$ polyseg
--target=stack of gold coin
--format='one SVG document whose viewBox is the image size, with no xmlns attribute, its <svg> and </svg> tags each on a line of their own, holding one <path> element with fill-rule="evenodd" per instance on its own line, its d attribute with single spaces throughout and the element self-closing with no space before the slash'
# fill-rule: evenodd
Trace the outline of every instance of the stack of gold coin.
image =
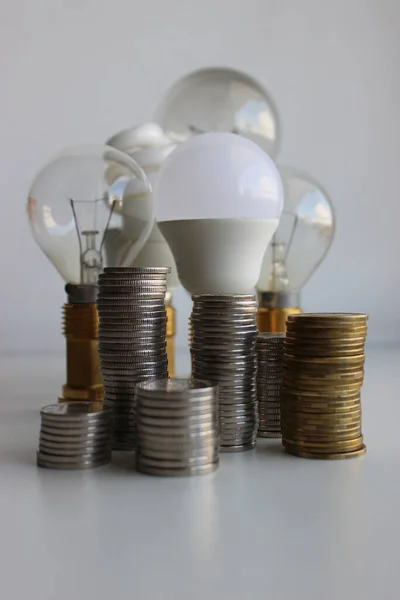
<svg viewBox="0 0 400 600">
<path fill-rule="evenodd" d="M 284 362 L 281 398 L 281 421 L 283 445 L 288 452 L 294 455 L 306 458 L 333 459 L 349 458 L 365 454 L 366 450 L 363 440 L 361 425 L 361 405 L 360 392 L 363 382 L 365 353 L 364 348 L 367 330 L 367 314 L 344 314 L 334 313 L 308 314 L 289 315 L 287 322 L 287 332 L 284 345 Z"/>
</svg>

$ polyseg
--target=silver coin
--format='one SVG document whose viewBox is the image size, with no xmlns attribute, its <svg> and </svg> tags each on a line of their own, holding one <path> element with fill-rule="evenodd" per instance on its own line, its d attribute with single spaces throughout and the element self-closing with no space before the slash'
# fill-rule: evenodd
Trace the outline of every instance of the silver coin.
<svg viewBox="0 0 400 600">
<path fill-rule="evenodd" d="M 109 430 L 110 424 L 111 414 L 108 416 L 106 421 L 93 424 L 89 424 L 85 423 L 79 424 L 69 422 L 65 423 L 54 421 L 48 421 L 42 418 L 41 425 L 41 431 L 61 436 L 67 435 L 79 435 L 86 436 L 94 434 L 101 434 Z"/>
<path fill-rule="evenodd" d="M 163 314 L 166 310 L 165 305 L 165 300 L 162 298 L 137 298 L 135 301 L 131 300 L 128 302 L 118 301 L 109 302 L 107 301 L 97 302 L 98 313 L 101 319 L 119 319 L 123 320 L 132 317 L 138 317 L 154 311 L 154 312 Z"/>
<path fill-rule="evenodd" d="M 83 462 L 98 461 L 110 458 L 110 453 L 109 449 L 105 449 L 101 454 L 96 454 L 96 455 L 85 453 L 87 454 L 82 454 L 75 457 L 73 456 L 56 455 L 47 453 L 40 451 L 37 452 L 37 456 L 41 458 L 40 459 L 50 463 L 56 464 L 60 464 L 67 463 L 74 464 L 78 465 Z"/>
<path fill-rule="evenodd" d="M 138 447 L 152 448 L 156 451 L 161 451 L 179 453 L 202 452 L 207 452 L 218 449 L 219 445 L 219 435 L 204 436 L 200 439 L 196 437 L 192 439 L 182 441 L 180 438 L 175 438 L 171 439 L 167 437 L 161 438 L 157 436 L 142 435 L 139 429 L 137 433 L 137 443 Z"/>
<path fill-rule="evenodd" d="M 156 293 L 161 293 L 167 289 L 166 280 L 142 279 L 139 281 L 134 280 L 128 283 L 117 281 L 101 281 L 99 289 L 99 294 L 110 295 L 114 294 L 114 293 L 122 295 L 127 294 L 135 294 L 144 291 L 153 291 Z"/>
<path fill-rule="evenodd" d="M 42 453 L 46 453 L 50 456 L 57 457 L 68 457 L 71 461 L 82 456 L 95 458 L 104 456 L 107 452 L 111 452 L 111 438 L 109 443 L 100 445 L 96 447 L 92 447 L 88 446 L 83 448 L 66 448 L 68 447 L 55 448 L 49 444 L 45 443 L 44 441 L 40 441 L 38 450 Z"/>
<path fill-rule="evenodd" d="M 156 427 L 169 428 L 167 427 L 178 428 L 184 427 L 196 429 L 206 427 L 215 427 L 218 419 L 216 413 L 212 414 L 208 413 L 201 415 L 196 415 L 173 417 L 163 417 L 149 416 L 143 413 L 139 406 L 136 415 L 137 422 L 139 427 L 146 425 Z"/>
<path fill-rule="evenodd" d="M 217 425 L 215 423 L 211 423 L 200 426 L 193 426 L 173 427 L 171 426 L 167 428 L 149 426 L 142 423 L 138 424 L 138 434 L 145 436 L 149 435 L 172 438 L 177 437 L 183 440 L 195 436 L 199 437 L 202 436 L 218 435 Z"/>
<path fill-rule="evenodd" d="M 128 283 L 124 281 L 113 280 L 105 281 L 101 281 L 99 287 L 99 294 L 107 295 L 118 294 L 140 294 L 143 292 L 153 291 L 156 293 L 161 293 L 167 289 L 167 283 L 165 279 L 158 280 L 146 279 L 142 279 Z"/>
<path fill-rule="evenodd" d="M 168 405 L 162 409 L 155 407 L 144 406 L 139 398 L 136 405 L 137 407 L 137 414 L 150 417 L 161 418 L 187 418 L 210 415 L 214 418 L 218 415 L 218 406 L 214 405 L 211 409 L 210 406 L 200 407 L 194 408 L 192 407 L 185 409 L 180 408 L 176 410 Z"/>
<path fill-rule="evenodd" d="M 158 354 L 154 353 L 145 357 L 130 357 L 126 360 L 116 358 L 115 360 L 100 357 L 100 364 L 102 372 L 109 375 L 108 371 L 112 371 L 112 374 L 117 373 L 124 375 L 130 373 L 134 374 L 144 369 L 159 368 L 166 368 L 167 364 L 166 352 Z"/>
<path fill-rule="evenodd" d="M 138 386 L 138 390 L 142 395 L 147 393 L 151 394 L 160 392 L 164 394 L 173 395 L 181 394 L 188 395 L 199 396 L 199 394 L 203 394 L 207 395 L 215 393 L 215 387 L 210 385 L 208 381 L 193 379 L 186 379 L 179 378 L 171 380 L 147 382 Z"/>
<path fill-rule="evenodd" d="M 54 442 L 60 444 L 66 443 L 67 444 L 84 444 L 88 445 L 98 443 L 106 443 L 110 436 L 111 426 L 109 430 L 99 434 L 97 433 L 71 436 L 59 435 L 55 435 L 53 432 L 49 433 L 45 430 L 41 430 L 40 435 L 40 440 L 50 442 Z"/>
<path fill-rule="evenodd" d="M 237 325 L 241 326 L 246 326 L 255 330 L 256 326 L 255 321 L 255 316 L 251 314 L 247 315 L 246 317 L 242 315 L 241 316 L 233 314 L 223 316 L 219 316 L 210 314 L 202 316 L 199 316 L 194 313 L 191 314 L 190 321 L 191 327 L 196 330 L 198 325 L 199 327 L 206 326 L 212 326 L 216 324 L 223 327 L 231 329 Z"/>
<path fill-rule="evenodd" d="M 220 451 L 221 452 L 227 453 L 230 452 L 240 452 L 244 451 L 253 450 L 256 446 L 256 441 L 253 442 L 249 444 L 239 445 L 234 445 L 222 446 L 221 444 Z"/>
<path fill-rule="evenodd" d="M 93 459 L 68 462 L 60 463 L 55 463 L 46 459 L 45 455 L 37 453 L 37 465 L 43 468 L 60 469 L 67 470 L 96 468 L 102 466 L 107 465 L 111 460 L 111 454 L 101 458 L 94 460 Z"/>
<path fill-rule="evenodd" d="M 257 438 L 257 432 L 255 432 L 250 435 L 246 435 L 234 437 L 229 437 L 225 438 L 221 436 L 220 445 L 220 451 L 223 451 L 223 448 L 234 446 L 238 446 L 254 444 Z"/>
<path fill-rule="evenodd" d="M 192 301 L 195 303 L 219 303 L 223 304 L 228 303 L 228 304 L 236 302 L 256 302 L 256 296 L 251 294 L 197 294 L 192 296 Z"/>
<path fill-rule="evenodd" d="M 107 317 L 103 315 L 99 315 L 99 329 L 104 329 L 107 331 L 114 330 L 119 332 L 133 329 L 135 333 L 137 329 L 144 330 L 145 333 L 158 325 L 166 325 L 167 321 L 167 315 L 160 309 L 152 309 L 147 311 L 139 311 L 126 314 L 120 318 L 114 315 Z"/>
<path fill-rule="evenodd" d="M 165 467 L 155 467 L 151 465 L 142 457 L 138 454 L 137 459 L 137 469 L 141 472 L 145 474 L 163 476 L 190 476 L 210 474 L 218 468 L 218 461 L 204 466 L 195 466 L 187 468 L 173 469 L 169 469 Z"/>
<path fill-rule="evenodd" d="M 214 462 L 218 457 L 218 447 L 206 451 L 202 450 L 198 452 L 189 452 L 187 453 L 181 452 L 161 451 L 137 445 L 137 452 L 142 456 L 162 462 L 162 463 L 173 462 L 182 466 L 202 465 Z"/>
<path fill-rule="evenodd" d="M 105 267 L 103 273 L 100 277 L 111 274 L 121 274 L 126 275 L 133 274 L 137 275 L 160 274 L 167 276 L 171 271 L 171 267 L 146 267 L 137 266 L 133 267 Z"/>
<path fill-rule="evenodd" d="M 147 335 L 145 336 L 137 337 L 130 342 L 124 342 L 119 340 L 116 342 L 99 342 L 99 350 L 112 354 L 120 353 L 122 355 L 126 355 L 126 353 L 134 352 L 139 349 L 155 346 L 158 348 L 163 348 L 166 344 L 166 338 L 162 335 Z"/>
<path fill-rule="evenodd" d="M 154 370 L 144 371 L 135 375 L 130 374 L 125 376 L 120 374 L 112 376 L 103 374 L 102 377 L 104 384 L 111 387 L 117 388 L 116 393 L 120 392 L 126 395 L 134 394 L 136 384 L 149 379 L 164 379 L 168 378 L 168 370 L 162 370 L 152 369 Z"/>
<path fill-rule="evenodd" d="M 252 324 L 245 324 L 227 323 L 225 327 L 223 323 L 218 322 L 202 323 L 200 324 L 192 320 L 191 325 L 193 334 L 209 336 L 216 336 L 218 334 L 224 337 L 232 337 L 237 338 L 242 335 L 250 337 L 255 342 L 257 331 L 256 327 Z"/>
<path fill-rule="evenodd" d="M 188 423 L 164 426 L 164 427 L 159 424 L 150 424 L 142 418 L 137 420 L 137 429 L 142 435 L 146 435 L 146 433 L 150 433 L 154 435 L 175 436 L 184 436 L 188 434 L 208 434 L 212 432 L 216 432 L 217 425 L 214 419 L 203 423 Z"/>
<path fill-rule="evenodd" d="M 173 459 L 162 456 L 157 457 L 148 455 L 142 447 L 138 447 L 138 457 L 148 465 L 160 468 L 177 469 L 186 468 L 190 468 L 194 466 L 205 466 L 215 461 L 217 458 L 213 452 L 211 456 L 199 457 L 185 456 L 187 457 L 181 457 L 177 459 Z"/>
<path fill-rule="evenodd" d="M 61 420 L 64 422 L 68 420 L 72 421 L 95 420 L 107 417 L 106 416 L 99 402 L 81 402 L 75 401 L 73 402 L 65 402 L 57 404 L 48 405 L 41 408 L 40 413 L 42 417 L 48 418 L 54 420 L 54 419 Z"/>
<path fill-rule="evenodd" d="M 265 431 L 259 430 L 257 436 L 259 438 L 281 438 L 282 436 L 281 432 Z"/>
</svg>

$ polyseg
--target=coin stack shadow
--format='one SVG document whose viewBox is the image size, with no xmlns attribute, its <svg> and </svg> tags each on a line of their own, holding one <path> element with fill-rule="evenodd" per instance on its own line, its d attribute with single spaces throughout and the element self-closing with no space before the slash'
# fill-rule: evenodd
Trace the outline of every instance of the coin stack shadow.
<svg viewBox="0 0 400 600">
<path fill-rule="evenodd" d="M 206 380 L 219 385 L 220 451 L 231 452 L 249 450 L 255 447 L 258 424 L 258 417 L 256 391 L 257 360 L 255 348 L 257 336 L 256 315 L 256 298 L 251 295 L 217 295 L 205 294 L 193 296 L 193 308 L 190 320 L 191 334 L 191 342 L 192 374 L 195 379 Z"/>
<path fill-rule="evenodd" d="M 60 404 L 49 405 L 41 409 L 41 425 L 37 461 L 38 466 L 57 469 L 77 469 L 92 468 L 107 464 L 111 459 L 111 433 L 112 417 L 110 409 L 104 409 L 100 403 L 73 401 Z"/>
<path fill-rule="evenodd" d="M 258 366 L 257 379 L 257 395 L 259 418 L 258 437 L 273 438 L 281 437 L 280 396 L 283 368 L 284 339 L 285 333 L 259 333 L 256 346 Z"/>
<path fill-rule="evenodd" d="M 218 465 L 219 431 L 218 408 L 218 388 L 207 382 L 176 379 L 172 380 L 144 382 L 136 386 L 136 409 L 137 413 L 136 430 L 137 441 L 136 456 L 138 470 L 148 474 L 168 476 L 177 476 L 206 474 L 215 470 Z"/>
<path fill-rule="evenodd" d="M 282 441 L 285 448 L 289 453 L 306 458 L 335 459 L 349 458 L 362 455 L 366 450 L 363 440 L 361 425 L 361 403 L 360 392 L 363 382 L 365 353 L 364 348 L 367 330 L 367 315 L 357 314 L 322 313 L 291 315 L 287 321 L 287 332 L 284 344 L 284 368 L 281 398 L 281 413 Z"/>
<path fill-rule="evenodd" d="M 111 407 L 113 414 L 113 436 L 112 449 L 117 450 L 134 450 L 135 395 L 135 386 L 139 382 L 151 379 L 168 379 L 168 365 L 166 347 L 166 327 L 167 319 L 165 305 L 166 279 L 170 269 L 161 267 L 133 268 L 106 268 L 99 278 L 99 291 L 97 305 L 99 316 L 99 352 L 101 373 L 104 387 L 104 406 Z"/>
</svg>

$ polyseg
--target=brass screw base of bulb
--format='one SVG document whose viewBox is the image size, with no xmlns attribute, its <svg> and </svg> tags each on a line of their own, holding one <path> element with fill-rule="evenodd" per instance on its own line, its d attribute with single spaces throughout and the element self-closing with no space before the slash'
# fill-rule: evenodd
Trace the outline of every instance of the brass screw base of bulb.
<svg viewBox="0 0 400 600">
<path fill-rule="evenodd" d="M 166 341 L 168 364 L 168 371 L 171 378 L 175 376 L 175 340 L 174 340 L 176 332 L 176 312 L 175 308 L 170 305 L 166 305 L 167 321 L 167 328 Z"/>
<path fill-rule="evenodd" d="M 282 332 L 286 332 L 286 323 L 287 317 L 291 314 L 298 314 L 302 312 L 301 307 L 281 307 L 283 308 L 275 307 L 263 307 L 259 306 L 256 319 L 259 332 L 265 333 L 268 332 L 275 333 Z"/>
<path fill-rule="evenodd" d="M 67 381 L 62 390 L 62 394 L 58 402 L 75 401 L 89 401 L 100 402 L 103 397 L 103 387 L 101 378 L 98 351 L 98 320 L 97 309 L 95 303 L 77 304 L 68 303 L 63 306 L 63 331 L 66 338 L 66 359 Z"/>
</svg>

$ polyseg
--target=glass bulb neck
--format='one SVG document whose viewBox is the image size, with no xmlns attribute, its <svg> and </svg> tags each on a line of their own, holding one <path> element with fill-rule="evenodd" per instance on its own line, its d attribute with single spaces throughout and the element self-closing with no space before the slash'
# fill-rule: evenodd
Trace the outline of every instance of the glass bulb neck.
<svg viewBox="0 0 400 600">
<path fill-rule="evenodd" d="M 300 293 L 292 291 L 258 291 L 257 295 L 259 306 L 265 308 L 289 308 L 296 307 L 300 306 Z"/>
</svg>

